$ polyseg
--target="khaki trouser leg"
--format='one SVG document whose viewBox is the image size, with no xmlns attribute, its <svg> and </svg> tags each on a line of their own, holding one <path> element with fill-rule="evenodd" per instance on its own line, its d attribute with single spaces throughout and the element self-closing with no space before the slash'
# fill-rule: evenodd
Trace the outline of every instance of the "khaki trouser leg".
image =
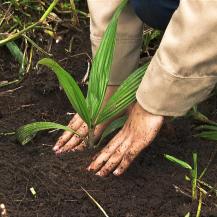
<svg viewBox="0 0 217 217">
<path fill-rule="evenodd" d="M 120 85 L 128 76 L 130 74 L 136 69 L 138 65 L 142 39 L 143 22 L 137 17 L 129 3 L 122 13 L 119 19 L 117 34 L 115 54 L 114 53 L 113 63 L 111 71 L 110 81 L 109 85 Z M 120 4 L 121 0 L 88 0 L 88 4 L 91 18 L 90 27 L 90 35 L 92 46 L 92 52 L 95 56 L 96 51 L 99 46 L 100 42 L 116 8 Z"/>
</svg>

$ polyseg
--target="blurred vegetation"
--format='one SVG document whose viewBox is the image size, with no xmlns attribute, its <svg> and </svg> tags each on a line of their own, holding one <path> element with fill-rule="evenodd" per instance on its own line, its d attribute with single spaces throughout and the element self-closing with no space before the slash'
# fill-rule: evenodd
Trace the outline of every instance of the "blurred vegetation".
<svg viewBox="0 0 217 217">
<path fill-rule="evenodd" d="M 4 82 L 0 82 L 0 87 L 15 83 L 22 81 L 24 74 L 30 70 L 32 63 L 32 59 L 34 55 L 34 50 L 37 50 L 47 56 L 53 56 L 50 52 L 53 41 L 58 42 L 63 39 L 61 35 L 63 32 L 65 33 L 71 29 L 75 28 L 79 29 L 81 19 L 88 18 L 86 1 L 74 0 L 64 0 L 66 1 L 50 0 L 47 1 L 43 0 L 11 0 L 5 1 L 0 5 L 0 49 L 4 44 L 8 48 L 14 58 L 16 59 L 20 66 L 18 78 L 12 81 Z M 49 46 L 44 46 L 44 41 Z"/>
</svg>

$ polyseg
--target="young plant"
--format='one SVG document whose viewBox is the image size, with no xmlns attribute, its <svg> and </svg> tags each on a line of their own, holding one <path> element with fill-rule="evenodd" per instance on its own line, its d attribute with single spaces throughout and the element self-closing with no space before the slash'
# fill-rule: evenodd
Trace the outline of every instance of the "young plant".
<svg viewBox="0 0 217 217">
<path fill-rule="evenodd" d="M 166 154 L 164 155 L 166 159 L 172 162 L 177 164 L 182 167 L 188 170 L 190 174 L 190 178 L 192 186 L 192 199 L 195 200 L 197 199 L 197 180 L 198 176 L 197 163 L 197 153 L 193 153 L 193 166 L 192 166 L 186 162 L 174 157 L 175 156 L 168 155 Z"/>
<path fill-rule="evenodd" d="M 191 196 L 193 201 L 198 200 L 198 203 L 196 217 L 200 217 L 203 200 L 204 196 L 209 196 L 209 197 L 213 196 L 210 194 L 214 192 L 214 195 L 217 199 L 217 190 L 206 182 L 202 181 L 203 176 L 204 176 L 208 169 L 217 152 L 217 147 L 212 154 L 207 165 L 199 176 L 198 175 L 197 157 L 197 153 L 193 153 L 193 164 L 192 166 L 186 162 L 176 158 L 173 156 L 165 154 L 165 158 L 170 161 L 173 162 L 186 169 L 190 172 L 190 178 L 189 176 L 185 176 L 185 178 L 187 181 L 191 181 L 192 190 L 192 194 Z M 186 214 L 186 216 L 190 216 L 190 212 Z M 182 191 L 185 195 L 187 195 L 186 193 Z M 214 205 L 216 206 L 215 202 Z"/>
<path fill-rule="evenodd" d="M 115 45 L 115 40 L 118 18 L 120 14 L 127 2 L 127 0 L 123 0 L 117 9 L 105 33 L 93 62 L 90 74 L 90 77 L 88 85 L 88 91 L 86 99 L 80 89 L 76 82 L 69 73 L 64 70 L 61 66 L 52 59 L 46 58 L 39 61 L 39 64 L 45 65 L 54 71 L 70 102 L 74 109 L 86 123 L 88 126 L 89 133 L 88 140 L 90 146 L 94 146 L 94 130 L 97 125 L 108 120 L 119 113 L 132 103 L 135 99 L 135 93 L 140 83 L 148 64 L 145 64 L 128 77 L 118 89 L 105 106 L 102 109 L 102 105 L 109 79 L 109 73 L 111 68 Z M 32 137 L 39 131 L 47 129 L 61 129 L 70 131 L 76 133 L 68 127 L 51 122 L 37 122 L 35 123 L 29 124 L 18 129 L 16 133 L 18 139 L 23 145 L 30 141 Z"/>
</svg>

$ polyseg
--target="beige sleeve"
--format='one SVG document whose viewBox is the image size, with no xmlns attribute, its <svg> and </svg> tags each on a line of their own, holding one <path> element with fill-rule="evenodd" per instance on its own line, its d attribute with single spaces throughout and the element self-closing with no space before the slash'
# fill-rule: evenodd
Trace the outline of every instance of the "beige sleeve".
<svg viewBox="0 0 217 217">
<path fill-rule="evenodd" d="M 142 40 L 143 23 L 141 21 L 136 15 L 133 10 L 129 3 L 122 13 L 119 19 L 117 34 L 116 45 L 112 68 L 111 67 L 110 85 L 119 85 L 127 78 L 129 74 L 133 72 L 138 66 L 140 52 Z M 100 42 L 107 27 L 118 5 L 120 4 L 121 0 L 88 0 L 88 5 L 90 13 L 91 18 L 90 23 L 90 28 L 91 36 L 90 34 L 93 55 L 95 55 L 96 51 L 99 46 Z"/>
<path fill-rule="evenodd" d="M 154 114 L 169 116 L 182 116 L 194 105 L 202 101 L 207 98 L 217 82 L 217 0 L 181 0 L 180 5 L 174 14 L 167 28 L 160 46 L 157 52 L 153 58 L 140 86 L 137 92 L 137 99 L 140 105 L 146 110 Z"/>
</svg>

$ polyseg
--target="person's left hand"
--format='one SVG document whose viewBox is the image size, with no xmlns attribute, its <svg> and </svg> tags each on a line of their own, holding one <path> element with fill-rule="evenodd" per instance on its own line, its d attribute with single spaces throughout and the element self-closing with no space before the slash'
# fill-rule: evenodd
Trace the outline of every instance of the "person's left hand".
<svg viewBox="0 0 217 217">
<path fill-rule="evenodd" d="M 110 173 L 113 172 L 114 175 L 118 176 L 123 174 L 140 152 L 150 144 L 156 136 L 160 129 L 162 125 L 164 120 L 163 116 L 154 115 L 149 113 L 142 108 L 138 103 L 136 103 L 130 113 L 127 121 L 122 129 L 95 158 L 88 168 L 89 171 L 94 171 L 99 176 L 106 176 Z"/>
</svg>

